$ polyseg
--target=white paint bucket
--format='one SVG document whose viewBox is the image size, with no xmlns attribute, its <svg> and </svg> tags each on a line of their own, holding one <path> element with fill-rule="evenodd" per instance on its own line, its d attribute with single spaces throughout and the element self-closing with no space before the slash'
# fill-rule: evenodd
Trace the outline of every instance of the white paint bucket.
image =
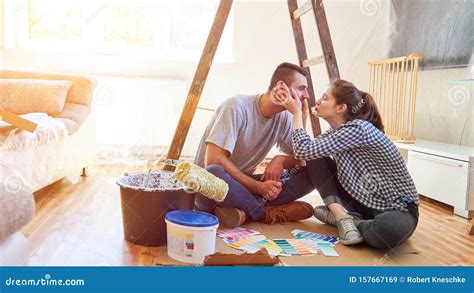
<svg viewBox="0 0 474 293">
<path fill-rule="evenodd" d="M 207 213 L 197 211 L 185 210 L 169 211 L 164 218 L 167 225 L 167 250 L 170 257 L 181 262 L 197 264 L 202 264 L 205 256 L 215 253 L 216 232 L 219 224 L 217 217 Z"/>
</svg>

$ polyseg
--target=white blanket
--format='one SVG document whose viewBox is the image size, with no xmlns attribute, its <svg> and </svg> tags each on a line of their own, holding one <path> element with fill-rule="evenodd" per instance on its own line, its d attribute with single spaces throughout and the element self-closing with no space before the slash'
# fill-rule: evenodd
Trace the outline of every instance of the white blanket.
<svg viewBox="0 0 474 293">
<path fill-rule="evenodd" d="M 16 128 L 1 120 L 0 121 L 0 151 L 19 151 L 29 146 L 36 145 L 43 145 L 50 142 L 58 141 L 68 134 L 65 125 L 60 121 L 56 120 L 44 113 L 31 113 L 20 116 L 38 124 L 38 126 L 34 133 L 32 133 Z"/>
<path fill-rule="evenodd" d="M 43 113 L 34 113 L 21 116 L 38 124 L 36 131 L 32 133 L 9 126 L 5 126 L 6 122 L 0 122 L 0 186 L 2 185 L 9 190 L 18 191 L 26 190 L 30 191 L 43 184 L 50 182 L 57 171 L 66 168 L 67 161 L 64 156 L 64 148 L 65 140 L 68 135 L 66 128 L 63 123 L 52 118 Z"/>
</svg>

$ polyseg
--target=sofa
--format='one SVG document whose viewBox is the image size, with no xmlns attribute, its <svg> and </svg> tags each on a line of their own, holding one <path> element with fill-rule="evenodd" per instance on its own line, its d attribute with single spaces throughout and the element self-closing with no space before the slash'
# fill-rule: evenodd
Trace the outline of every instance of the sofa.
<svg viewBox="0 0 474 293">
<path fill-rule="evenodd" d="M 0 70 L 0 107 L 38 124 L 37 130 L 33 133 L 18 129 L 0 120 L 0 167 L 7 168 L 6 175 L 0 181 L 14 189 L 22 188 L 30 192 L 34 192 L 68 176 L 72 182 L 76 182 L 81 174 L 85 175 L 88 166 L 94 162 L 96 156 L 95 127 L 94 113 L 91 106 L 96 83 L 94 79 L 86 76 L 60 73 L 50 73 L 7 70 Z"/>
<path fill-rule="evenodd" d="M 85 175 L 86 168 L 94 162 L 96 154 L 95 143 L 95 120 L 91 105 L 96 84 L 94 79 L 85 76 L 57 73 L 48 73 L 5 70 L 0 70 L 0 109 L 16 114 L 37 124 L 36 130 L 32 133 L 18 128 L 0 120 L 0 266 L 22 265 L 26 264 L 28 252 L 27 240 L 20 230 L 34 217 L 34 192 L 58 180 L 68 176 L 74 184 L 81 173 Z"/>
</svg>

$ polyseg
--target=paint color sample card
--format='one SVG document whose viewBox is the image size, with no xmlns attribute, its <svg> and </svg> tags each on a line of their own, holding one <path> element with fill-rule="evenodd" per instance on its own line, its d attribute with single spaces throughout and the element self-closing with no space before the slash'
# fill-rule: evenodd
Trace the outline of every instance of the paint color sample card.
<svg viewBox="0 0 474 293">
<path fill-rule="evenodd" d="M 279 246 L 280 246 L 284 253 L 291 255 L 298 255 L 307 256 L 315 254 L 319 253 L 318 252 L 317 250 L 303 243 L 298 241 L 298 239 L 274 239 L 273 241 Z"/>
<path fill-rule="evenodd" d="M 265 248 L 268 252 L 270 255 L 279 256 L 290 256 L 286 254 L 285 254 L 281 247 L 276 244 L 273 240 L 266 239 L 259 242 L 259 243 L 261 246 L 261 248 Z"/>
<path fill-rule="evenodd" d="M 229 245 L 229 246 L 240 249 L 240 247 L 242 247 L 252 243 L 255 243 L 266 239 L 267 238 L 263 235 L 253 235 L 249 237 L 247 237 L 231 240 L 222 239 Z"/>
<path fill-rule="evenodd" d="M 322 253 L 326 256 L 339 256 L 339 255 L 334 248 L 334 246 L 330 243 L 326 244 L 322 243 L 318 243 L 319 248 Z"/>
<path fill-rule="evenodd" d="M 230 236 L 222 238 L 223 241 L 228 244 L 240 241 L 245 239 L 252 238 L 257 239 L 255 238 L 260 238 L 260 240 L 263 240 L 267 238 L 263 235 L 241 235 L 239 236 Z"/>
<path fill-rule="evenodd" d="M 251 253 L 254 253 L 263 248 L 265 248 L 271 256 L 272 255 L 277 256 L 282 254 L 283 250 L 275 243 L 271 240 L 267 239 L 260 239 L 266 236 L 260 235 L 255 235 L 254 237 L 243 239 L 239 241 L 228 244 L 228 246 L 241 250 Z"/>
<path fill-rule="evenodd" d="M 296 238 L 306 238 L 314 240 L 321 240 L 329 242 L 335 244 L 339 242 L 338 238 L 332 236 L 305 231 L 294 229 L 296 230 L 291 231 L 291 234 Z"/>
<path fill-rule="evenodd" d="M 320 251 L 326 256 L 339 256 L 335 249 L 333 244 L 329 242 L 325 241 L 318 240 L 314 240 L 307 238 L 302 238 L 298 240 Z"/>
<path fill-rule="evenodd" d="M 273 239 L 273 240 L 284 252 L 285 253 L 291 255 L 296 255 L 297 253 L 296 249 L 287 241 L 284 239 Z"/>
<path fill-rule="evenodd" d="M 276 256 L 280 255 L 284 253 L 282 249 L 275 243 L 272 240 L 266 239 L 260 241 L 241 248 L 242 249 L 246 251 L 250 251 L 255 252 L 263 248 L 267 250 L 270 255 Z"/>
<path fill-rule="evenodd" d="M 221 238 L 224 238 L 228 240 L 237 239 L 241 237 L 247 237 L 253 235 L 261 235 L 261 233 L 257 231 L 239 227 L 231 229 L 221 229 L 217 231 L 217 236 Z"/>
<path fill-rule="evenodd" d="M 319 254 L 319 250 L 316 248 L 314 248 L 309 245 L 304 243 L 298 239 L 287 239 L 288 242 L 298 251 L 298 255 L 310 255 Z"/>
</svg>

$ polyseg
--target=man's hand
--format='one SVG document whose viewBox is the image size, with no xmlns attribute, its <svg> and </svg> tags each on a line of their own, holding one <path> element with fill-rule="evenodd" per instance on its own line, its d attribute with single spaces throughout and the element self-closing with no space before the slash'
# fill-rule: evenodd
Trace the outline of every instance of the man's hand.
<svg viewBox="0 0 474 293">
<path fill-rule="evenodd" d="M 284 167 L 285 156 L 282 156 L 276 155 L 267 166 L 264 172 L 264 173 L 260 179 L 260 181 L 264 181 L 268 180 L 279 181 L 281 178 Z"/>
<path fill-rule="evenodd" d="M 259 182 L 258 185 L 257 189 L 259 194 L 263 197 L 270 201 L 276 199 L 281 191 L 282 189 L 282 183 L 278 181 L 268 180 L 263 182 Z"/>
</svg>

